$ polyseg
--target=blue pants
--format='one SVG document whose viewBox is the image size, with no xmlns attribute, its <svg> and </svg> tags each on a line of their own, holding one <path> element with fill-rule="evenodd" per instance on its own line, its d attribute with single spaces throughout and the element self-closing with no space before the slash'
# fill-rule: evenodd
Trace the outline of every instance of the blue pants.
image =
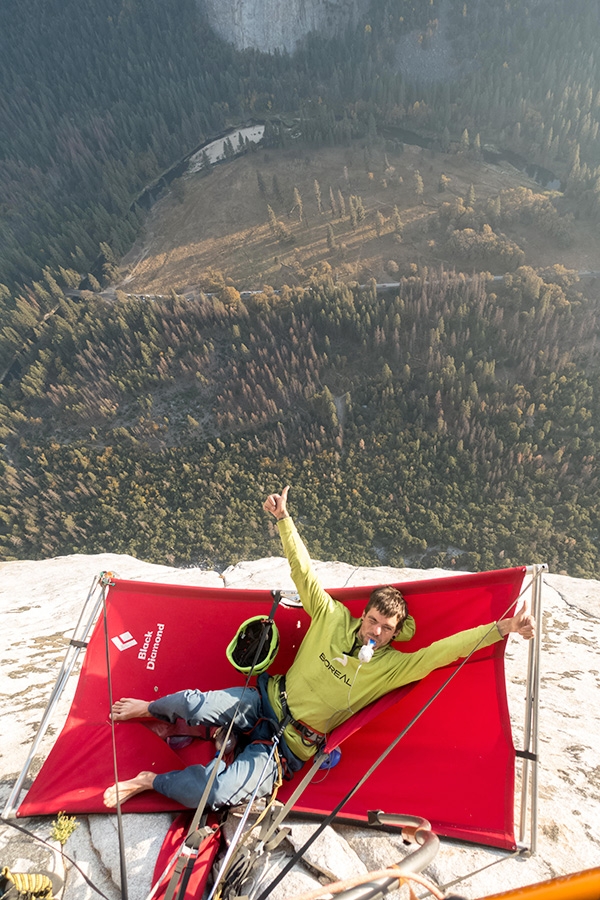
<svg viewBox="0 0 600 900">
<path fill-rule="evenodd" d="M 162 697 L 150 703 L 149 711 L 154 717 L 174 723 L 177 718 L 183 718 L 189 725 L 228 726 L 235 714 L 236 731 L 251 732 L 250 740 L 268 740 L 274 732 L 273 724 L 265 720 L 270 711 L 264 711 L 261 695 L 255 688 L 232 688 L 215 691 L 186 690 Z M 249 743 L 228 767 L 221 761 L 207 800 L 207 808 L 216 809 L 224 806 L 237 805 L 248 801 L 257 787 L 256 798 L 271 794 L 276 781 L 278 769 L 274 755 L 269 759 L 272 748 L 268 743 Z M 216 759 L 206 766 L 193 765 L 184 769 L 156 775 L 153 786 L 155 790 L 187 807 L 197 807 L 216 763 Z"/>
</svg>

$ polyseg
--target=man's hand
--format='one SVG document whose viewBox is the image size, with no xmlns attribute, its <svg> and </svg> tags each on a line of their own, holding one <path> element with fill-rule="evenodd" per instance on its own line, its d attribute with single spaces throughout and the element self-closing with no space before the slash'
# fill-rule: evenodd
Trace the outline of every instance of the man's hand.
<svg viewBox="0 0 600 900">
<path fill-rule="evenodd" d="M 531 614 L 528 605 L 524 604 L 520 611 L 512 618 L 500 620 L 497 624 L 498 630 L 503 637 L 509 633 L 516 633 L 522 636 L 524 639 L 529 640 L 534 637 L 536 624 L 534 618 Z"/>
<path fill-rule="evenodd" d="M 285 486 L 281 494 L 272 494 L 268 496 L 263 505 L 263 509 L 267 512 L 273 514 L 278 521 L 289 516 L 287 509 L 287 498 L 289 490 L 289 486 Z"/>
</svg>

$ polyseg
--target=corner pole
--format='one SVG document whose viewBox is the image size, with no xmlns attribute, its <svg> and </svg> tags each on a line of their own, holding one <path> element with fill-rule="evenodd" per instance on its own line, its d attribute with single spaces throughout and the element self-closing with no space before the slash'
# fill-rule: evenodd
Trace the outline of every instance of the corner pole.
<svg viewBox="0 0 600 900">
<path fill-rule="evenodd" d="M 536 620 L 536 634 L 529 648 L 523 751 L 519 754 L 523 759 L 521 793 L 519 844 L 521 848 L 532 854 L 536 852 L 537 846 L 538 815 L 538 739 L 541 635 L 543 573 L 548 571 L 548 564 L 537 564 L 527 568 L 532 575 L 532 612 Z M 526 838 L 528 812 L 530 829 L 528 844 Z M 531 761 L 531 773 L 529 764 Z"/>
</svg>

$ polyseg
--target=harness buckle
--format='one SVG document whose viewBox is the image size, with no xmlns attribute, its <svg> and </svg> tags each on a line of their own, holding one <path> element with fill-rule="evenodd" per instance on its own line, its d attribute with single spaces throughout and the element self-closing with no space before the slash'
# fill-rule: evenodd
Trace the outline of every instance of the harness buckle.
<svg viewBox="0 0 600 900">
<path fill-rule="evenodd" d="M 285 675 L 283 675 L 280 680 L 278 685 L 280 698 L 284 715 L 283 722 L 280 724 L 284 727 L 289 723 L 301 736 L 303 740 L 307 743 L 319 746 L 324 741 L 325 735 L 315 731 L 294 718 L 289 709 L 287 701 L 287 693 L 285 687 Z"/>
</svg>

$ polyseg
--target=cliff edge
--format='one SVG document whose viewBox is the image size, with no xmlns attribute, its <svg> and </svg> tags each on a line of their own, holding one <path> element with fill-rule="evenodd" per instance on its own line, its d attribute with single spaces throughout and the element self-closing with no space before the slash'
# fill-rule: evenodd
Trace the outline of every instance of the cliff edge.
<svg viewBox="0 0 600 900">
<path fill-rule="evenodd" d="M 356 21 L 357 17 L 367 9 L 367 0 L 269 0 L 200 0 L 210 25 L 222 38 L 234 44 L 237 49 L 253 48 L 266 52 L 284 51 L 293 52 L 298 42 L 310 32 L 316 30 L 329 36 Z"/>
</svg>

